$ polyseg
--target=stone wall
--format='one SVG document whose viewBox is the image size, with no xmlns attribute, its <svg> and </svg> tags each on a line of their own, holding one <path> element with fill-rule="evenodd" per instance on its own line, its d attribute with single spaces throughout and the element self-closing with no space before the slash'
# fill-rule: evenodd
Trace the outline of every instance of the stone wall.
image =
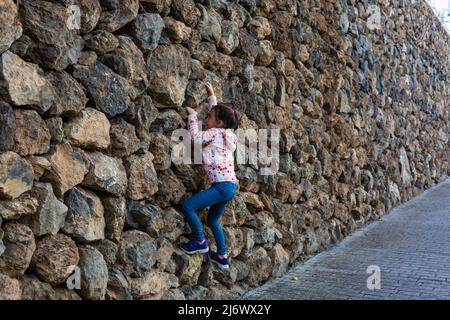
<svg viewBox="0 0 450 320">
<path fill-rule="evenodd" d="M 0 298 L 23 299 L 192 299 L 237 298 L 249 288 L 284 273 L 294 261 L 311 256 L 445 178 L 449 173 L 449 37 L 423 1 L 291 0 L 194 1 L 190 0 L 21 0 L 19 5 L 13 0 L 0 1 Z M 280 128 L 280 169 L 274 176 L 263 176 L 256 165 L 239 165 L 237 172 L 240 182 L 239 192 L 222 219 L 232 259 L 232 270 L 222 274 L 199 255 L 188 257 L 176 247 L 191 234 L 179 209 L 183 199 L 207 186 L 201 165 L 177 165 L 171 161 L 172 131 L 186 126 L 186 104 L 195 107 L 203 115 L 207 109 L 205 82 L 212 82 L 220 102 L 232 102 L 241 113 L 241 128 Z M 81 290 L 69 290 L 65 283 L 76 284 L 76 274 L 81 276 Z M 80 24 L 77 19 L 73 3 L 81 10 Z M 376 19 L 377 7 L 380 11 L 380 21 Z"/>
</svg>

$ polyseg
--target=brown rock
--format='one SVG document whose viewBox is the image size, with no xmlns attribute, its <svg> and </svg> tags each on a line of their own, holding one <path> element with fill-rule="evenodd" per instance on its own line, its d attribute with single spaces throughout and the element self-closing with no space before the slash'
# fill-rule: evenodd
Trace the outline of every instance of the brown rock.
<svg viewBox="0 0 450 320">
<path fill-rule="evenodd" d="M 78 265 L 79 257 L 78 248 L 73 240 L 66 236 L 61 234 L 47 236 L 38 242 L 37 247 L 32 259 L 32 265 L 35 272 L 40 279 L 52 285 L 57 285 L 64 282 L 69 275 L 70 275 L 72 271 L 71 267 Z"/>
<path fill-rule="evenodd" d="M 49 149 L 51 136 L 45 122 L 35 110 L 29 110 L 15 109 L 14 113 L 16 125 L 16 131 L 15 138 L 16 144 L 13 150 L 22 156 L 47 153 Z"/>
<path fill-rule="evenodd" d="M 136 135 L 135 127 L 122 119 L 118 118 L 111 121 L 110 138 L 111 136 L 111 151 L 112 155 L 119 158 L 130 155 L 138 150 L 140 141 Z"/>
<path fill-rule="evenodd" d="M 164 272 L 156 271 L 151 271 L 147 273 L 142 277 L 130 279 L 131 292 L 134 298 L 141 298 L 150 295 L 154 295 L 163 293 L 169 289 L 169 274 Z"/>
<path fill-rule="evenodd" d="M 77 146 L 88 149 L 106 149 L 110 143 L 110 124 L 104 113 L 98 111 L 92 108 L 86 108 L 76 117 L 72 119 L 64 125 L 65 136 L 71 141 L 71 143 Z"/>
<path fill-rule="evenodd" d="M 18 18 L 18 12 L 17 7 L 12 0 L 4 0 L 0 5 L 0 34 L 2 34 L 2 37 L 0 41 L 0 53 L 2 53 L 10 47 L 10 45 L 22 35 L 22 26 Z"/>
<path fill-rule="evenodd" d="M 124 227 L 125 219 L 126 202 L 125 198 L 121 197 L 117 198 L 118 197 L 107 196 L 109 197 L 102 197 L 102 201 L 104 208 L 104 214 L 106 226 L 105 232 L 105 236 L 110 239 L 116 242 L 120 241 L 122 235 L 122 231 Z"/>
<path fill-rule="evenodd" d="M 169 16 L 168 16 L 164 18 L 164 22 L 165 26 L 163 32 L 168 36 L 169 36 L 174 43 L 181 43 L 189 39 L 191 35 L 192 31 L 192 29 L 185 25 L 183 22 L 175 20 L 175 19 Z"/>
<path fill-rule="evenodd" d="M 22 292 L 21 288 L 20 283 L 17 279 L 15 279 L 3 274 L 0 274 L 0 300 L 20 300 L 21 298 Z"/>
<path fill-rule="evenodd" d="M 49 153 L 45 156 L 51 164 L 51 169 L 45 172 L 45 173 L 41 180 L 52 183 L 55 194 L 60 197 L 68 190 L 72 188 L 76 185 L 82 182 L 89 169 L 89 164 L 82 150 L 72 146 L 66 141 L 51 148 Z"/>
</svg>

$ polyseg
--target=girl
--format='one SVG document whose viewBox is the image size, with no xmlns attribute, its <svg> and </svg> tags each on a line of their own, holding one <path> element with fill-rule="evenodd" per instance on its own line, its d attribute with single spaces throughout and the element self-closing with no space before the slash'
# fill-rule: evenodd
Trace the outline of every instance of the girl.
<svg viewBox="0 0 450 320">
<path fill-rule="evenodd" d="M 188 113 L 188 128 L 194 143 L 202 144 L 202 151 L 204 167 L 211 184 L 210 188 L 202 191 L 187 199 L 182 206 L 183 213 L 191 228 L 194 240 L 181 244 L 181 249 L 188 254 L 193 254 L 197 252 L 204 253 L 208 252 L 209 259 L 221 268 L 228 269 L 230 263 L 227 253 L 227 248 L 223 231 L 219 221 L 226 207 L 236 194 L 237 190 L 237 180 L 234 170 L 234 153 L 237 143 L 237 137 L 234 132 L 237 127 L 237 113 L 229 107 L 222 104 L 218 104 L 211 83 L 206 83 L 208 94 L 208 102 L 209 108 L 206 123 L 208 130 L 204 131 L 198 131 L 198 120 L 196 111 L 189 107 L 185 108 Z M 201 221 L 196 211 L 209 206 L 207 222 L 213 232 L 218 248 L 217 252 L 210 250 L 204 235 Z"/>
</svg>

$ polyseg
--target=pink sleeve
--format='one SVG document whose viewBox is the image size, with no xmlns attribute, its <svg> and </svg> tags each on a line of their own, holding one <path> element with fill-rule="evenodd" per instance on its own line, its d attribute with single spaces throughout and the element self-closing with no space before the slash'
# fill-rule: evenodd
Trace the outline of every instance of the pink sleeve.
<svg viewBox="0 0 450 320">
<path fill-rule="evenodd" d="M 217 99 L 215 95 L 212 95 L 208 97 L 209 111 L 213 106 L 217 105 Z"/>
<path fill-rule="evenodd" d="M 198 122 L 197 113 L 193 113 L 188 116 L 188 129 L 191 136 L 194 142 L 194 143 L 203 144 L 213 141 L 216 133 L 215 130 L 199 131 L 198 126 Z"/>
</svg>

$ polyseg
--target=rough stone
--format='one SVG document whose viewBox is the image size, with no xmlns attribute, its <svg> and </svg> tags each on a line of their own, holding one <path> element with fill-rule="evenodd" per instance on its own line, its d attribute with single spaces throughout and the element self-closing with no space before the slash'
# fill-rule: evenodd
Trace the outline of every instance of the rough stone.
<svg viewBox="0 0 450 320">
<path fill-rule="evenodd" d="M 17 223 L 7 223 L 2 226 L 4 232 L 3 241 L 5 248 L 4 252 L 0 257 L 0 272 L 12 276 L 22 276 L 29 266 L 36 247 L 34 236 L 30 228 L 25 225 Z"/>
<path fill-rule="evenodd" d="M 48 234 L 55 235 L 63 227 L 68 209 L 65 204 L 57 199 L 53 192 L 52 184 L 48 183 L 36 182 L 30 192 L 30 197 L 37 199 L 39 206 L 33 215 L 27 215 L 21 218 L 20 222 L 29 226 L 33 232 L 35 236 L 42 236 Z"/>
<path fill-rule="evenodd" d="M 74 241 L 61 233 L 56 235 L 47 235 L 37 243 L 37 247 L 32 259 L 32 266 L 35 273 L 41 280 L 53 285 L 57 285 L 64 282 L 72 272 L 72 267 L 78 265 L 79 259 L 78 249 Z"/>
<path fill-rule="evenodd" d="M 83 298 L 93 300 L 103 300 L 105 297 L 108 280 L 108 267 L 101 253 L 96 248 L 89 246 L 79 248 L 79 252 L 80 258 L 79 263 L 81 278 L 81 285 L 80 294 Z"/>
<path fill-rule="evenodd" d="M 90 163 L 89 171 L 86 175 L 82 185 L 92 189 L 107 192 L 117 196 L 123 195 L 126 191 L 127 187 L 127 176 L 123 165 L 120 159 L 113 158 L 96 151 L 97 152 L 87 152 L 86 155 Z"/>
<path fill-rule="evenodd" d="M 89 165 L 88 161 L 82 150 L 71 146 L 67 141 L 50 148 L 50 152 L 45 155 L 51 165 L 51 169 L 46 171 L 41 180 L 47 182 L 51 182 L 56 196 L 62 197 L 65 192 L 83 181 L 85 176 L 89 169 L 88 165 Z"/>
<path fill-rule="evenodd" d="M 83 81 L 83 85 L 86 87 L 88 96 L 94 105 L 96 109 L 104 113 L 109 118 L 113 117 L 124 112 L 128 107 L 130 100 L 128 94 L 129 89 L 127 80 L 113 71 L 102 63 L 97 62 L 93 67 L 88 78 Z"/>
<path fill-rule="evenodd" d="M 50 147 L 50 142 L 51 136 L 46 124 L 36 111 L 30 110 L 16 109 L 18 110 L 14 110 L 14 114 L 16 126 L 15 138 L 16 144 L 12 151 L 14 151 L 22 156 L 41 154 L 47 153 Z"/>
<path fill-rule="evenodd" d="M 152 266 L 156 263 L 156 258 L 157 248 L 156 241 L 147 234 L 137 230 L 131 230 L 123 233 L 122 240 L 119 247 L 118 256 L 118 262 L 122 267 L 124 273 L 133 277 L 140 277 L 150 270 Z"/>
<path fill-rule="evenodd" d="M 183 102 L 186 89 L 191 69 L 190 60 L 191 62 L 189 51 L 180 45 L 177 44 L 173 45 L 160 45 L 150 54 L 147 60 L 147 73 L 149 81 L 149 89 L 152 94 L 152 98 L 158 101 L 160 104 L 167 105 L 181 106 Z"/>
<path fill-rule="evenodd" d="M 158 191 L 157 174 L 153 166 L 152 159 L 153 161 L 153 156 L 150 152 L 146 152 L 142 155 L 132 155 L 126 159 L 124 164 L 127 172 L 128 182 L 127 197 L 128 197 L 134 200 L 140 200 L 151 197 L 153 195 Z"/>
<path fill-rule="evenodd" d="M 11 151 L 0 153 L 0 199 L 5 199 L 9 200 L 17 198 L 22 194 L 32 188 L 34 175 L 32 166 L 29 162 L 22 158 L 17 154 Z"/>
<path fill-rule="evenodd" d="M 104 239 L 105 237 L 104 233 L 105 229 L 104 209 L 100 199 L 96 194 L 91 191 L 83 189 L 79 187 L 75 187 L 65 194 L 64 201 L 68 208 L 67 217 L 63 229 L 64 232 L 69 235 L 77 241 L 82 242 L 87 242 Z"/>
<path fill-rule="evenodd" d="M 0 93 L 2 97 L 12 104 L 18 106 L 29 106 L 41 113 L 47 111 L 52 105 L 54 98 L 54 88 L 46 78 L 43 71 L 38 65 L 24 61 L 20 57 L 9 51 L 7 51 L 0 55 Z"/>
</svg>

